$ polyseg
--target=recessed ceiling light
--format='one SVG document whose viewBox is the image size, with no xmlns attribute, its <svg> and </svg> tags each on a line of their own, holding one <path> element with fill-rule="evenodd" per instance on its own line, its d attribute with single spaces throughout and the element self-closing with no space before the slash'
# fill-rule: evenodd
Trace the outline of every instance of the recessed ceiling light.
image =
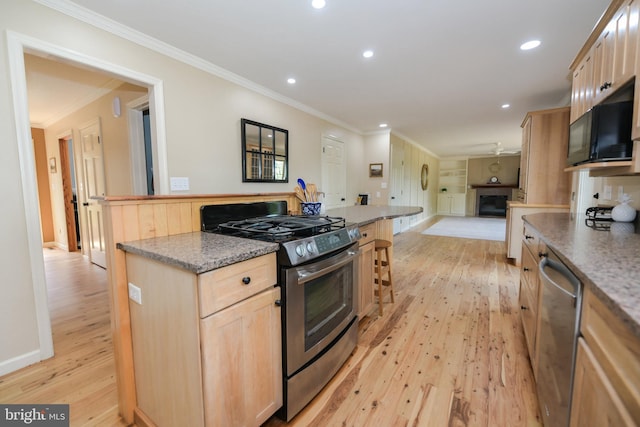
<svg viewBox="0 0 640 427">
<path fill-rule="evenodd" d="M 287 83 L 291 84 L 291 85 L 296 83 L 296 79 L 294 78 L 288 78 L 287 81 Z"/>
<path fill-rule="evenodd" d="M 502 109 L 506 109 L 510 107 L 510 104 L 506 103 L 501 106 Z"/>
<path fill-rule="evenodd" d="M 375 53 L 371 50 L 365 50 L 362 54 L 363 57 L 366 58 L 371 58 L 374 54 Z"/>
<path fill-rule="evenodd" d="M 385 128 L 389 125 L 386 123 L 382 123 L 378 125 L 380 126 L 378 127 L 383 128 Z"/>
<path fill-rule="evenodd" d="M 538 40 L 532 40 L 522 44 L 520 47 L 521 50 L 528 50 L 533 49 L 539 46 L 540 46 L 541 42 Z"/>
<path fill-rule="evenodd" d="M 326 5 L 326 1 L 324 0 L 312 0 L 312 7 L 314 7 L 316 9 L 321 9 L 325 7 Z"/>
</svg>

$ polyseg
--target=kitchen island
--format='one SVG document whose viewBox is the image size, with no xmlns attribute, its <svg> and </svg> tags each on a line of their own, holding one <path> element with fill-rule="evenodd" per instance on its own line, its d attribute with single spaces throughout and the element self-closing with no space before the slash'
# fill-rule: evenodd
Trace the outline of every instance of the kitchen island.
<svg viewBox="0 0 640 427">
<path fill-rule="evenodd" d="M 281 294 L 276 256 L 281 244 L 198 231 L 193 231 L 138 240 L 117 242 L 116 247 L 125 254 L 126 280 L 129 291 L 129 306 L 137 403 L 134 409 L 136 422 L 142 425 L 156 425 L 160 420 L 177 425 L 260 425 L 283 405 L 282 375 Z M 377 237 L 393 240 L 391 218 L 419 213 L 421 208 L 358 207 L 328 214 L 345 218 L 346 222 L 374 231 L 360 240 L 360 247 Z M 361 259 L 359 268 L 373 272 L 372 251 Z M 358 297 L 366 293 L 368 300 L 373 300 L 373 279 L 370 273 L 367 281 L 368 291 L 358 292 Z"/>
<path fill-rule="evenodd" d="M 574 348 L 573 360 L 565 362 L 573 364 L 569 418 L 571 427 L 609 425 L 634 426 L 640 418 L 640 264 L 640 237 L 638 223 L 596 223 L 584 216 L 558 213 L 541 213 L 524 216 L 524 246 L 537 247 L 537 255 L 543 257 L 552 251 L 583 284 L 582 300 L 577 299 L 578 318 L 577 343 Z M 528 350 L 536 381 L 545 381 L 537 372 L 552 369 L 543 362 L 553 360 L 566 343 L 557 342 L 547 331 L 565 328 L 565 323 L 541 330 L 540 325 L 551 323 L 552 313 L 571 312 L 570 307 L 562 308 L 555 299 L 543 298 L 543 282 L 552 283 L 547 279 L 538 278 L 532 286 L 539 290 L 527 300 L 535 307 L 522 306 L 523 326 L 529 342 L 534 343 Z M 531 283 L 536 260 L 524 266 L 521 275 L 528 277 Z M 525 322 L 529 311 L 537 313 L 537 317 Z M 540 355 L 543 351 L 555 353 L 543 359 Z M 548 342 L 544 351 L 540 342 L 541 338 Z M 523 289 L 521 278 L 521 294 Z"/>
</svg>

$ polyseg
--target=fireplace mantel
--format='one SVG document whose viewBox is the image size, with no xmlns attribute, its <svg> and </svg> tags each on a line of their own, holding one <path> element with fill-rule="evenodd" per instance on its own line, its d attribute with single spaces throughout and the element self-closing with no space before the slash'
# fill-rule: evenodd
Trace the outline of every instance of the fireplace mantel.
<svg viewBox="0 0 640 427">
<path fill-rule="evenodd" d="M 514 188 L 518 188 L 518 186 L 514 184 L 472 184 L 471 187 L 472 189 L 487 188 L 508 188 L 512 189 Z"/>
</svg>

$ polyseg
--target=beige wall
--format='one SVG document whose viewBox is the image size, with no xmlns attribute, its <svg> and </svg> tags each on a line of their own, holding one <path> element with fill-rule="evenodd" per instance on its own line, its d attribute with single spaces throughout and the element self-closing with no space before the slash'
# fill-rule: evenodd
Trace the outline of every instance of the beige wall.
<svg viewBox="0 0 640 427">
<path fill-rule="evenodd" d="M 73 141 L 76 177 L 79 184 L 83 178 L 83 170 L 81 160 L 80 129 L 93 120 L 98 119 L 100 123 L 103 148 L 106 185 L 107 195 L 133 195 L 130 152 L 127 117 L 124 107 L 126 103 L 138 98 L 147 94 L 147 89 L 131 84 L 124 84 L 108 94 L 102 97 L 66 117 L 47 127 L 45 131 L 48 157 L 55 157 L 60 164 L 60 155 L 58 138 L 71 131 Z M 55 241 L 60 247 L 65 247 L 68 240 L 67 234 L 62 179 L 62 174 L 54 174 L 50 183 L 53 212 L 53 225 L 55 233 Z M 122 110 L 120 117 L 115 117 L 112 113 L 112 102 L 114 97 L 120 97 Z M 79 206 L 85 200 L 78 186 Z M 88 234 L 85 230 L 81 230 L 84 239 Z M 80 209 L 79 214 L 83 216 L 84 210 Z M 87 242 L 83 242 L 83 246 L 87 248 Z"/>
<path fill-rule="evenodd" d="M 361 176 L 362 184 L 359 193 L 365 194 L 369 194 L 369 199 L 368 204 L 375 205 L 386 205 L 389 201 L 390 173 L 390 135 L 388 131 L 378 133 L 365 136 L 364 145 L 363 165 L 365 166 Z M 383 177 L 369 177 L 369 165 L 373 163 L 383 163 Z"/>
<path fill-rule="evenodd" d="M 494 156 L 485 158 L 470 158 L 468 161 L 468 172 L 467 181 L 468 185 L 474 185 L 486 184 L 491 176 L 497 176 L 501 183 L 507 185 L 516 185 L 518 181 L 518 173 L 520 165 L 520 156 Z M 494 173 L 488 168 L 495 163 L 499 163 L 499 171 Z"/>
<path fill-rule="evenodd" d="M 2 294 L 0 301 L 0 343 L 0 371 L 40 351 L 36 316 L 34 284 L 44 268 L 41 260 L 31 266 L 30 253 L 37 254 L 39 248 L 29 247 L 20 163 L 7 49 L 7 30 L 50 44 L 60 50 L 91 58 L 161 80 L 164 94 L 168 167 L 168 176 L 190 177 L 191 194 L 214 193 L 292 192 L 296 178 L 303 177 L 310 182 L 320 182 L 320 151 L 322 135 L 334 135 L 347 145 L 347 191 L 355 197 L 362 187 L 364 170 L 363 137 L 352 131 L 168 57 L 33 2 L 18 0 L 4 0 L 0 17 L 0 118 L 0 142 L 3 154 L 0 160 L 0 178 L 6 183 L 15 183 L 3 187 L 0 230 L 2 241 L 0 252 L 0 267 L 3 271 Z M 241 183 L 240 121 L 243 117 L 287 129 L 290 133 L 290 184 Z M 108 177 L 108 190 L 117 194 L 128 185 L 129 173 Z M 55 136 L 56 129 L 47 129 L 47 137 Z"/>
</svg>

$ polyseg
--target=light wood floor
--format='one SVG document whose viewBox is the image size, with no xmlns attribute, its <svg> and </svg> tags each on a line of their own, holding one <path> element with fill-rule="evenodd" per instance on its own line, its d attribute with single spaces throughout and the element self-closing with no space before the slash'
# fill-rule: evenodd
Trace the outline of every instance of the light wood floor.
<svg viewBox="0 0 640 427">
<path fill-rule="evenodd" d="M 505 262 L 505 243 L 420 235 L 418 229 L 395 236 L 393 275 L 396 293 L 396 304 L 385 304 L 384 316 L 378 318 L 375 311 L 361 322 L 359 345 L 345 365 L 323 391 L 288 425 L 297 426 L 509 426 L 540 426 L 533 380 L 521 327 L 517 299 L 519 274 L 517 268 Z M 0 378 L 0 403 L 71 403 L 71 425 L 124 426 L 118 415 L 105 272 L 73 254 L 44 250 L 56 357 Z M 279 426 L 285 424 L 273 417 L 264 427 Z"/>
<path fill-rule="evenodd" d="M 534 383 L 521 326 L 518 304 L 519 270 L 506 262 L 504 242 L 474 240 L 420 235 L 418 229 L 395 236 L 393 275 L 396 298 L 395 304 L 385 304 L 383 317 L 364 318 L 360 326 L 361 337 L 357 348 L 345 365 L 328 385 L 289 425 L 298 426 L 492 426 L 540 426 Z M 269 427 L 283 425 L 281 421 L 273 418 L 264 425 Z"/>
<path fill-rule="evenodd" d="M 124 424 L 118 414 L 114 359 L 110 328 L 108 291 L 105 270 L 91 264 L 78 253 L 70 253 L 53 249 L 45 249 L 44 254 L 49 306 L 51 318 L 55 356 L 51 358 L 0 378 L 0 402 L 32 404 L 70 403 L 70 426 L 120 426 Z"/>
</svg>

